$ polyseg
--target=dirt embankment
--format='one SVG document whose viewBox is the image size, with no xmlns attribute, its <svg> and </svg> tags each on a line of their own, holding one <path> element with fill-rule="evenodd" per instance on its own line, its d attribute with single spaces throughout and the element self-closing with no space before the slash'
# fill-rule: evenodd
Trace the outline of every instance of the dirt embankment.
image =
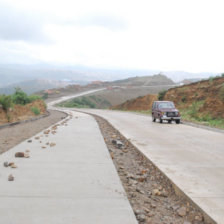
<svg viewBox="0 0 224 224">
<path fill-rule="evenodd" d="M 198 116 L 208 115 L 214 118 L 224 118 L 224 77 L 219 77 L 221 78 L 216 78 L 202 81 L 195 83 L 178 87 L 173 88 L 168 90 L 165 95 L 163 100 L 175 101 L 174 102 L 178 109 L 185 110 L 189 110 L 190 107 L 191 109 L 195 106 L 197 115 Z M 157 95 L 147 95 L 143 97 L 139 97 L 135 99 L 129 100 L 119 105 L 111 107 L 111 109 L 126 110 L 133 110 L 135 111 L 148 110 L 151 108 L 153 100 L 157 100 Z"/>
<path fill-rule="evenodd" d="M 188 108 L 194 104 L 195 103 L 201 103 L 200 110 L 199 108 L 199 113 L 204 114 L 208 114 L 212 116 L 213 117 L 224 118 L 224 77 L 219 77 L 221 78 L 216 78 L 208 80 L 202 81 L 179 87 L 170 89 L 167 92 L 164 97 L 164 100 L 169 100 L 174 101 L 174 102 L 177 106 L 180 109 L 184 109 Z"/>
<path fill-rule="evenodd" d="M 157 100 L 157 95 L 153 95 L 149 94 L 150 95 L 142 96 L 141 96 L 135 99 L 129 100 L 119 105 L 111 107 L 111 109 L 126 110 L 135 111 L 139 110 L 143 110 L 143 111 L 151 109 L 153 101 Z"/>
<path fill-rule="evenodd" d="M 15 105 L 11 108 L 9 110 L 7 114 L 0 106 L 0 125 L 8 123 L 10 123 L 25 120 L 29 119 L 36 116 L 36 115 L 40 115 L 46 113 L 46 107 L 44 101 L 40 100 L 37 100 L 33 102 L 25 105 Z M 36 114 L 34 113 L 32 108 L 37 108 L 35 109 L 39 111 L 38 113 L 40 114 Z"/>
<path fill-rule="evenodd" d="M 53 111 L 50 111 L 50 115 L 42 118 L 40 119 L 34 120 L 31 122 L 21 123 L 17 125 L 10 126 L 0 129 L 0 154 L 10 149 L 25 140 L 32 137 L 34 135 L 35 135 L 46 128 L 67 117 L 67 114 L 63 113 L 64 112 L 55 111 L 51 110 Z"/>
</svg>

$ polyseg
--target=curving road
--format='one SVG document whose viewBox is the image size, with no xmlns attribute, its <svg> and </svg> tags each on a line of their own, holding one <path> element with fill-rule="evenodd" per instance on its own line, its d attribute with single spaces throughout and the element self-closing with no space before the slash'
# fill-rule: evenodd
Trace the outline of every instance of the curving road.
<svg viewBox="0 0 224 224">
<path fill-rule="evenodd" d="M 205 212 L 218 223 L 224 224 L 224 134 L 212 131 L 185 125 L 167 124 L 153 123 L 150 116 L 142 115 L 134 113 L 105 110 L 92 110 L 82 109 L 81 111 L 87 112 L 99 115 L 107 120 L 137 147 L 143 153 L 163 172 L 173 181 L 175 185 L 179 188 L 201 208 Z"/>
<path fill-rule="evenodd" d="M 83 92 L 67 96 L 62 97 L 58 99 L 48 103 L 47 106 L 48 104 L 48 109 L 55 109 L 55 107 L 53 105 L 60 103 L 64 101 L 66 101 L 70 99 L 75 98 L 86 95 L 93 93 L 99 92 L 104 90 L 107 88 L 99 88 L 101 89 L 96 89 Z M 60 109 L 61 108 L 57 109 L 60 110 Z"/>
<path fill-rule="evenodd" d="M 222 224 L 224 223 L 224 134 L 200 128 L 184 125 L 152 123 L 150 116 L 142 115 L 134 113 L 106 110 L 80 109 L 74 109 L 82 112 L 86 112 L 98 115 L 106 119 L 128 139 L 166 175 L 172 180 L 172 182 L 216 222 Z"/>
</svg>

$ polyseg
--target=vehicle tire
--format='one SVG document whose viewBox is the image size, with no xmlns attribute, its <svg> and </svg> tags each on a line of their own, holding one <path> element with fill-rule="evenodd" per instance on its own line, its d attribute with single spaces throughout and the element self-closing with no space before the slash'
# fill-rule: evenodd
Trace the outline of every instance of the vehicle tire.
<svg viewBox="0 0 224 224">
<path fill-rule="evenodd" d="M 160 123 L 163 123 L 163 121 L 160 117 Z"/>
<path fill-rule="evenodd" d="M 176 124 L 180 124 L 180 120 L 176 120 Z"/>
<path fill-rule="evenodd" d="M 172 121 L 170 120 L 168 120 L 169 125 Z"/>
</svg>

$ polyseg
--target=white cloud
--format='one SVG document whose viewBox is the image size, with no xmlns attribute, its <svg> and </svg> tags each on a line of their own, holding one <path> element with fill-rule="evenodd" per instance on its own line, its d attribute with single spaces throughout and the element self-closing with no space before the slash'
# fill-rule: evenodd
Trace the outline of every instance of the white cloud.
<svg viewBox="0 0 224 224">
<path fill-rule="evenodd" d="M 223 4 L 221 0 L 199 0 L 195 1 L 191 0 L 159 0 L 155 1 L 147 0 L 109 0 L 84 0 L 80 1 L 68 0 L 60 1 L 44 0 L 34 1 L 22 0 L 18 1 L 12 0 L 7 0 L 8 4 L 14 7 L 15 13 L 21 11 L 26 12 L 29 17 L 29 21 L 24 17 L 17 17 L 17 21 L 7 15 L 10 19 L 9 30 L 6 29 L 4 38 L 7 42 L 8 49 L 18 47 L 23 55 L 30 56 L 31 60 L 59 63 L 80 64 L 105 67 L 142 68 L 146 69 L 167 70 L 183 70 L 195 72 L 207 71 L 216 72 L 224 72 L 224 66 L 222 58 L 224 50 L 224 32 L 222 28 Z M 13 51 L 6 51 L 6 54 L 12 54 L 11 57 L 16 59 L 19 54 Z M 24 27 L 24 32 L 19 33 L 17 29 L 13 29 L 13 27 L 18 27 L 18 23 Z M 18 38 L 24 42 L 24 47 L 20 44 L 16 45 Z M 44 43 L 43 39 L 50 41 Z M 11 47 L 9 41 L 12 41 Z M 36 39 L 36 41 L 30 41 Z"/>
</svg>

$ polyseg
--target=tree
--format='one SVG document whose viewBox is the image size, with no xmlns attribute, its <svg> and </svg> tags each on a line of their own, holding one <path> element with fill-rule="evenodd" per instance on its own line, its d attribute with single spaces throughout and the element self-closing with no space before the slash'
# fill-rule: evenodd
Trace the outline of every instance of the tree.
<svg viewBox="0 0 224 224">
<path fill-rule="evenodd" d="M 12 104 L 12 100 L 10 94 L 9 96 L 3 95 L 1 95 L 0 98 L 0 105 L 1 105 L 3 110 L 7 113 Z"/>
<path fill-rule="evenodd" d="M 162 90 L 164 91 L 160 91 L 158 94 L 158 100 L 162 101 L 164 98 L 166 94 L 167 90 Z"/>
<path fill-rule="evenodd" d="M 31 102 L 30 101 L 30 100 L 27 94 L 23 91 L 22 90 L 21 88 L 17 87 L 16 89 L 15 87 L 15 92 L 12 96 L 13 103 L 18 104 L 24 105 Z"/>
</svg>

